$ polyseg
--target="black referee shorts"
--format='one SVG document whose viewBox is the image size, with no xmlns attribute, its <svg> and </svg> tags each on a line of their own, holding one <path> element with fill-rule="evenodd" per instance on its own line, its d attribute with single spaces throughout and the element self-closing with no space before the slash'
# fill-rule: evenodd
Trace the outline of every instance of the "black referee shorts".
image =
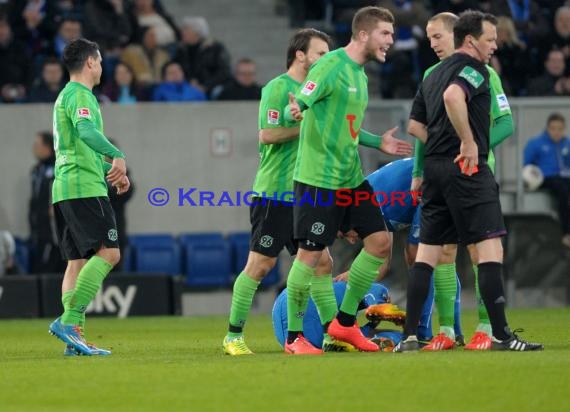
<svg viewBox="0 0 570 412">
<path fill-rule="evenodd" d="M 420 241 L 425 244 L 438 245 L 453 243 L 473 244 L 484 240 L 506 235 L 506 231 L 500 204 L 498 186 L 490 169 L 486 163 L 480 159 L 478 167 L 479 171 L 471 176 L 462 174 L 458 164 L 453 163 L 453 159 L 447 158 L 426 158 L 424 166 L 424 181 L 422 189 L 422 200 Z"/>
<path fill-rule="evenodd" d="M 64 260 L 88 259 L 100 250 L 102 246 L 109 248 L 119 248 L 118 235 L 116 225 L 115 214 L 107 197 L 92 197 L 60 201 L 54 204 L 54 208 L 57 232 L 61 253 Z"/>
</svg>

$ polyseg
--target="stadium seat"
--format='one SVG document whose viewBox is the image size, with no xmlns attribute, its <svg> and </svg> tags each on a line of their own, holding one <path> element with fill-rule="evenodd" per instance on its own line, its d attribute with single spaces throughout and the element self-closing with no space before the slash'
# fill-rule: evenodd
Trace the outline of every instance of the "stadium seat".
<svg viewBox="0 0 570 412">
<path fill-rule="evenodd" d="M 231 271 L 230 248 L 228 243 L 223 237 L 221 233 L 202 233 L 200 234 L 184 234 L 179 237 L 182 246 L 184 259 L 184 272 L 186 276 L 186 285 L 198 288 L 225 287 L 231 285 Z"/>
<path fill-rule="evenodd" d="M 15 254 L 14 259 L 19 267 L 21 268 L 24 273 L 30 273 L 31 267 L 31 253 L 30 246 L 27 241 L 17 237 L 14 238 L 15 244 Z"/>
<path fill-rule="evenodd" d="M 250 232 L 237 232 L 228 235 L 228 240 L 230 244 L 231 251 L 232 273 L 236 278 L 246 265 L 250 249 Z M 264 286 L 269 286 L 277 284 L 280 280 L 279 271 L 279 261 L 263 280 L 261 284 Z"/>
<path fill-rule="evenodd" d="M 133 235 L 129 237 L 130 251 L 132 265 L 131 269 L 136 272 L 147 273 L 167 273 L 172 275 L 181 274 L 181 260 L 180 247 L 173 236 L 169 234 L 149 234 L 147 235 Z"/>
</svg>

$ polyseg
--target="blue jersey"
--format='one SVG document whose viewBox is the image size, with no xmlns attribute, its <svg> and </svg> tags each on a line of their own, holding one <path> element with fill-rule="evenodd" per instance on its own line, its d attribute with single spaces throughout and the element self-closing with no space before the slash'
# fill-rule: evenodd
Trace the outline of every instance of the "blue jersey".
<svg viewBox="0 0 570 412">
<path fill-rule="evenodd" d="M 409 243 L 415 244 L 419 244 L 420 215 L 419 200 L 410 193 L 413 165 L 413 158 L 407 158 L 392 162 L 382 167 L 371 174 L 366 178 L 372 187 L 374 192 L 378 192 L 376 195 L 376 199 L 380 206 L 386 224 L 389 231 L 393 232 L 410 228 Z"/>
<path fill-rule="evenodd" d="M 272 315 L 273 326 L 275 335 L 280 345 L 283 346 L 287 335 L 287 289 L 284 289 L 277 298 L 273 306 Z M 323 334 L 323 330 L 317 310 L 314 302 L 310 299 L 303 321 L 303 328 L 305 337 L 315 346 L 319 348 L 322 346 Z M 379 283 L 373 283 L 359 305 L 359 310 L 364 309 L 371 305 L 384 303 L 388 303 L 388 289 L 383 285 Z M 333 285 L 338 307 L 341 305 L 346 289 L 346 282 L 335 282 Z"/>
</svg>

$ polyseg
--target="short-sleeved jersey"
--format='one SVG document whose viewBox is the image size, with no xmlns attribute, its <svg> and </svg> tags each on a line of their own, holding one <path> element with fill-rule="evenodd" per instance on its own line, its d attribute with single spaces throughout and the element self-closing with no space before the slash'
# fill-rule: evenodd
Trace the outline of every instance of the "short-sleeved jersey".
<svg viewBox="0 0 570 412">
<path fill-rule="evenodd" d="M 264 197 L 273 198 L 277 195 L 279 200 L 283 200 L 281 196 L 286 192 L 293 192 L 293 175 L 299 142 L 298 138 L 290 141 L 276 144 L 259 144 L 259 150 L 260 162 L 253 186 L 253 191 Z M 289 121 L 285 120 L 284 111 L 289 102 L 288 93 L 296 93 L 301 84 L 285 73 L 270 81 L 263 89 L 259 109 L 259 129 L 266 129 L 297 126 L 298 122 Z"/>
<path fill-rule="evenodd" d="M 419 203 L 416 197 L 415 205 L 413 196 L 409 192 L 412 178 L 413 162 L 413 158 L 407 158 L 392 162 L 380 168 L 366 177 L 375 192 L 381 192 L 376 195 L 377 200 L 381 205 L 382 214 L 391 231 L 400 231 L 410 226 Z"/>
<path fill-rule="evenodd" d="M 447 115 L 442 95 L 449 85 L 456 84 L 462 88 L 467 96 L 468 113 L 469 121 L 479 152 L 480 157 L 486 158 L 489 152 L 490 110 L 489 73 L 484 64 L 473 58 L 463 53 L 455 53 L 435 67 L 422 83 L 414 100 L 410 118 L 427 125 L 428 137 L 426 145 L 426 158 L 437 156 L 455 158 L 460 150 L 460 140 Z"/>
<path fill-rule="evenodd" d="M 52 189 L 53 203 L 70 199 L 93 197 L 104 197 L 108 195 L 103 166 L 104 156 L 91 149 L 79 136 L 77 126 L 79 122 L 87 121 L 92 123 L 99 132 L 103 133 L 103 123 L 99 105 L 95 96 L 86 86 L 76 82 L 69 82 L 59 94 L 53 109 L 53 124 L 54 146 L 56 156 L 55 171 L 55 177 Z"/>
<path fill-rule="evenodd" d="M 364 181 L 358 149 L 359 134 L 368 102 L 367 78 L 362 66 L 353 61 L 342 48 L 328 53 L 316 62 L 309 72 L 306 81 L 296 96 L 297 101 L 308 108 L 303 114 L 304 118 L 301 125 L 299 148 L 294 176 L 294 180 L 313 186 L 333 190 L 341 188 L 355 188 Z"/>
</svg>

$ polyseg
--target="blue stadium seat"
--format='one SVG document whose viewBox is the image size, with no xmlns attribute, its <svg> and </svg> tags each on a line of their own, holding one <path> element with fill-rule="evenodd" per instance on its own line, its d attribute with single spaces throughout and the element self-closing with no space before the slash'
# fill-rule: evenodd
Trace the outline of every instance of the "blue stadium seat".
<svg viewBox="0 0 570 412">
<path fill-rule="evenodd" d="M 231 283 L 231 271 L 230 248 L 228 243 L 220 233 L 203 233 L 201 234 L 184 234 L 179 237 L 182 246 L 184 259 L 184 272 L 186 276 L 186 285 L 199 288 L 222 287 L 228 287 Z"/>
<path fill-rule="evenodd" d="M 15 244 L 15 254 L 14 259 L 19 267 L 26 273 L 30 273 L 31 267 L 31 253 L 30 246 L 27 241 L 24 240 L 17 237 L 14 238 Z"/>
<path fill-rule="evenodd" d="M 175 238 L 169 234 L 150 234 L 146 235 L 135 235 L 129 236 L 130 251 L 132 266 L 132 270 L 143 273 L 166 273 L 174 275 L 181 273 L 181 258 L 180 247 Z"/>
<path fill-rule="evenodd" d="M 246 265 L 250 249 L 250 239 L 251 237 L 250 232 L 236 232 L 228 235 L 228 240 L 230 244 L 232 259 L 232 273 L 237 277 Z M 280 280 L 279 271 L 279 261 L 275 266 L 262 281 L 262 286 L 269 286 L 277 284 Z"/>
</svg>

